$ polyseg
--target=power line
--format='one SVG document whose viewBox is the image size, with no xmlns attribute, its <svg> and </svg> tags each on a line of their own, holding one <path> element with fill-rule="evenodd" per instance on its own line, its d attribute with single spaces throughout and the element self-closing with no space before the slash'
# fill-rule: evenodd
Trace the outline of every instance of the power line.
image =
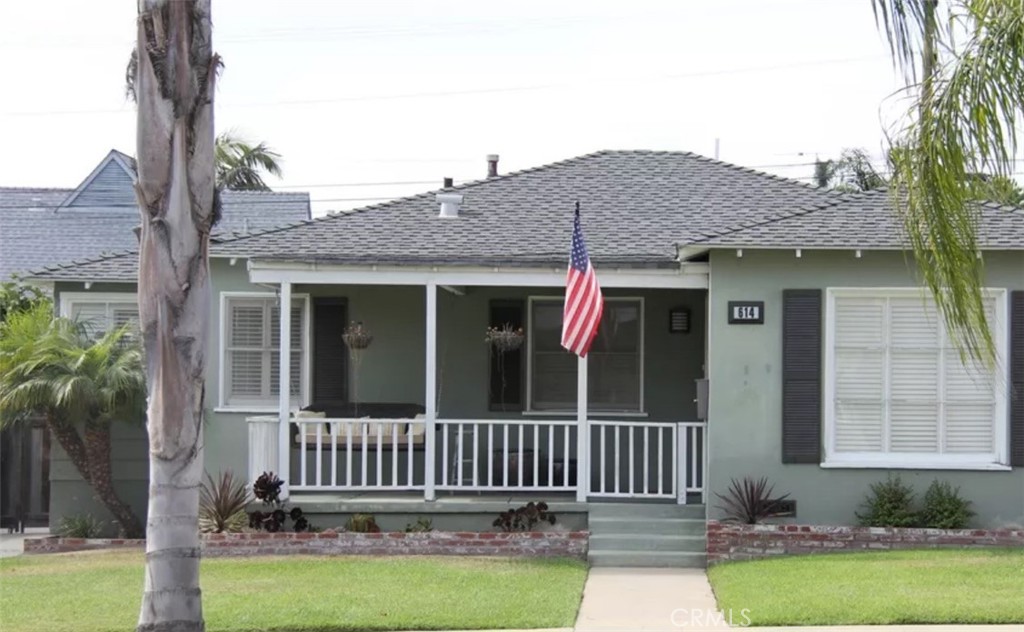
<svg viewBox="0 0 1024 632">
<path fill-rule="evenodd" d="M 784 64 L 680 73 L 649 77 L 610 77 L 592 81 L 570 82 L 504 87 L 441 91 L 431 91 L 377 95 L 362 95 L 316 99 L 278 100 L 261 102 L 216 103 L 225 107 L 245 108 L 301 106 L 355 102 L 385 101 L 411 99 L 456 97 L 534 91 L 565 88 L 577 85 L 592 85 L 610 83 L 635 83 L 673 81 L 678 79 L 717 76 L 800 68 L 849 63 L 879 59 L 879 55 L 860 57 L 809 61 Z M 27 116 L 114 114 L 135 113 L 133 108 L 113 109 L 25 111 L 5 112 L 7 116 Z"/>
</svg>

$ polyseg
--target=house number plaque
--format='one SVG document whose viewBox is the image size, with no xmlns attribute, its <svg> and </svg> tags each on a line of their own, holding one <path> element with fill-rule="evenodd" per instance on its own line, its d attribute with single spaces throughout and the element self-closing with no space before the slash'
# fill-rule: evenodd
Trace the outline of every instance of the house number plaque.
<svg viewBox="0 0 1024 632">
<path fill-rule="evenodd" d="M 764 324 L 764 301 L 728 301 L 728 324 Z"/>
</svg>

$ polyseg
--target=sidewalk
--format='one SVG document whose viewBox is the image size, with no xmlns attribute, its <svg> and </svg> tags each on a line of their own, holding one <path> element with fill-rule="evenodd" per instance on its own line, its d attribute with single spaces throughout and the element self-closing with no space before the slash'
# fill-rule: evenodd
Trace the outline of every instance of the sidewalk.
<svg viewBox="0 0 1024 632">
<path fill-rule="evenodd" d="M 733 627 L 728 626 L 729 613 L 720 613 L 704 569 L 603 568 L 599 567 L 590 570 L 575 628 L 575 632 L 706 632 L 742 628 L 745 620 L 741 613 L 732 613 Z M 759 632 L 778 632 L 786 630 L 801 632 L 1021 632 L 1021 625 L 893 625 L 884 626 L 757 627 L 749 629 Z"/>
<path fill-rule="evenodd" d="M 39 528 L 27 528 L 25 533 L 9 533 L 5 530 L 0 531 L 0 557 L 11 557 L 21 555 L 23 551 L 23 543 L 25 539 L 44 536 L 49 534 L 49 530 L 44 527 Z"/>
</svg>

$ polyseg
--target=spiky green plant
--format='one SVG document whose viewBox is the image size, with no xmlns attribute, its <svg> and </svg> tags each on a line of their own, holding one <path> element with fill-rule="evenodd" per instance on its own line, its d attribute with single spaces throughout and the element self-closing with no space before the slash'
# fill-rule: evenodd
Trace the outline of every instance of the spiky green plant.
<svg viewBox="0 0 1024 632">
<path fill-rule="evenodd" d="M 81 326 L 71 320 L 53 317 L 49 303 L 44 301 L 29 309 L 10 313 L 0 327 L 0 427 L 24 423 L 41 416 L 84 480 L 90 484 L 99 499 L 111 513 L 126 537 L 141 537 L 141 524 L 131 509 L 117 494 L 112 483 L 110 427 L 115 421 L 136 422 L 143 418 L 145 381 L 138 345 L 125 343 L 131 329 L 128 325 L 112 330 L 94 340 Z"/>
<path fill-rule="evenodd" d="M 249 525 L 249 517 L 245 510 L 250 498 L 245 481 L 235 478 L 230 470 L 219 474 L 215 480 L 208 472 L 200 491 L 199 521 L 200 531 L 206 533 L 239 532 Z"/>
</svg>

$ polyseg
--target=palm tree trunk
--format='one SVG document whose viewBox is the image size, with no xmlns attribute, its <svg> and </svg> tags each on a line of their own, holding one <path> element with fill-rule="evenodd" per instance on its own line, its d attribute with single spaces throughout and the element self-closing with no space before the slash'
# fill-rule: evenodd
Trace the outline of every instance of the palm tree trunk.
<svg viewBox="0 0 1024 632">
<path fill-rule="evenodd" d="M 84 445 L 88 461 L 90 476 L 89 481 L 97 496 L 119 524 L 123 537 L 132 538 L 142 537 L 143 533 L 140 521 L 128 504 L 119 497 L 113 486 L 111 468 L 111 443 L 109 426 L 98 424 L 86 424 Z"/>
<path fill-rule="evenodd" d="M 56 439 L 85 482 L 91 485 L 91 472 L 87 452 L 80 436 L 74 427 L 57 418 L 52 413 L 46 415 L 47 428 Z"/>
<path fill-rule="evenodd" d="M 215 196 L 214 178 L 213 85 L 219 61 L 211 49 L 210 0 L 141 0 L 140 5 L 134 89 L 138 107 L 137 150 L 138 177 L 137 196 L 142 216 L 138 284 L 140 320 L 146 356 L 150 477 L 145 583 L 138 632 L 188 632 L 204 630 L 199 582 L 200 545 L 198 523 L 199 490 L 203 471 L 203 439 L 204 378 L 210 302 L 208 248 Z"/>
</svg>

